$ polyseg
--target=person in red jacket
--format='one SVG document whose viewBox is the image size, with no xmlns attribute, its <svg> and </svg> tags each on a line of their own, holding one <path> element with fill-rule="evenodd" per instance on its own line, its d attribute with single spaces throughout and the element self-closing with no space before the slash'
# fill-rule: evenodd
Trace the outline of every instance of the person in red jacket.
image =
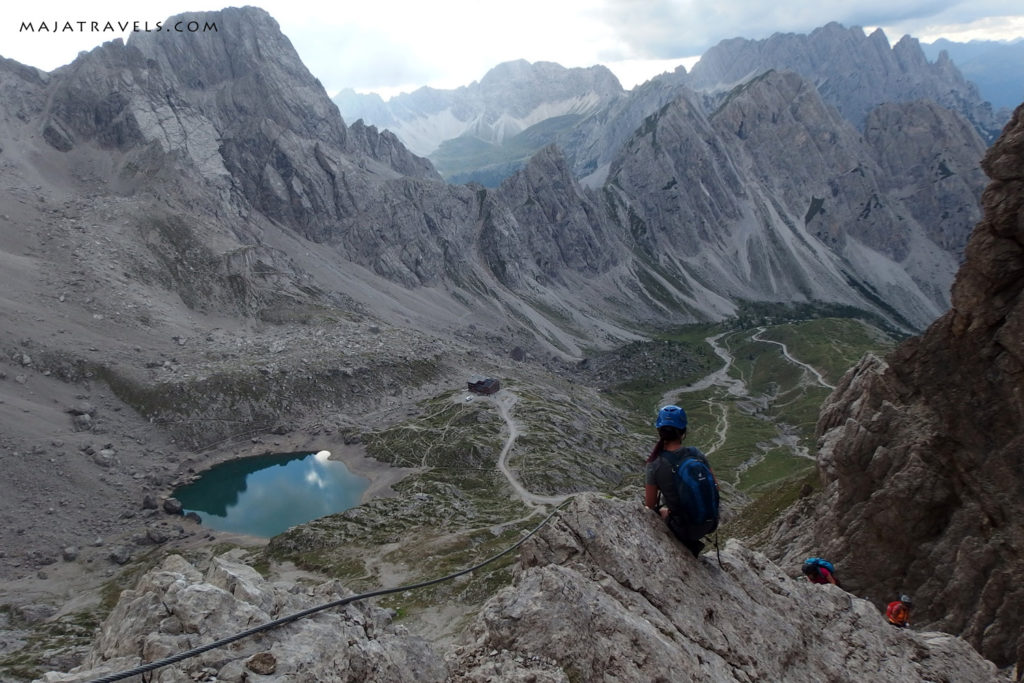
<svg viewBox="0 0 1024 683">
<path fill-rule="evenodd" d="M 889 622 L 894 625 L 902 628 L 910 625 L 909 618 L 912 601 L 909 595 L 901 595 L 899 599 L 888 604 L 886 611 L 886 616 Z"/>
</svg>

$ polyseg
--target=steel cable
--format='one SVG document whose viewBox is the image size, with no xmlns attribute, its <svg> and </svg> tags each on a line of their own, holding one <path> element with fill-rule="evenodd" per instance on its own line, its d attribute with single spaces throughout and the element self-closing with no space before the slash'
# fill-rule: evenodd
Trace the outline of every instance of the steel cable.
<svg viewBox="0 0 1024 683">
<path fill-rule="evenodd" d="M 499 553 L 473 566 L 439 578 L 393 588 L 376 590 L 343 598 L 298 612 L 246 630 L 199 647 L 121 672 L 93 680 L 88 683 L 109 683 L 149 672 L 184 660 L 242 639 L 298 620 L 327 609 L 346 605 L 353 602 L 383 595 L 422 588 L 448 581 L 477 570 L 497 560 L 518 548 L 551 520 L 571 499 L 571 497 L 556 507 L 545 519 L 513 545 Z"/>
</svg>

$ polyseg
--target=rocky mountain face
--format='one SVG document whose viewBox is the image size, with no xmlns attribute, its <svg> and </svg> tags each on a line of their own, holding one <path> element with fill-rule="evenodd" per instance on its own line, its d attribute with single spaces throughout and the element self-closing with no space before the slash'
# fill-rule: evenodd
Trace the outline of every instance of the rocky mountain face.
<svg viewBox="0 0 1024 683">
<path fill-rule="evenodd" d="M 288 296 L 306 302 L 352 295 L 307 274 L 306 251 L 290 235 L 326 247 L 344 259 L 405 288 L 459 289 L 473 301 L 492 283 L 515 286 L 499 290 L 513 308 L 523 309 L 523 296 L 604 320 L 618 315 L 619 304 L 640 291 L 639 317 L 654 318 L 676 310 L 692 321 L 728 315 L 736 299 L 833 301 L 878 311 L 899 326 L 922 328 L 947 305 L 945 290 L 955 266 L 960 237 L 975 220 L 972 192 L 980 192 L 980 177 L 972 167 L 983 146 L 956 116 L 926 104 L 873 118 L 869 147 L 823 104 L 815 89 L 794 75 L 767 74 L 739 88 L 709 116 L 675 73 L 642 90 L 645 103 L 666 102 L 642 123 L 607 164 L 607 183 L 599 193 L 582 190 L 549 149 L 495 191 L 444 184 L 427 161 L 408 152 L 393 134 L 358 122 L 347 128 L 270 16 L 248 10 L 227 10 L 230 34 L 198 34 L 187 44 L 144 37 L 100 47 L 36 86 L 45 101 L 37 115 L 50 148 L 71 157 L 94 146 L 116 153 L 119 189 L 154 204 L 145 244 L 157 262 L 135 267 L 156 280 L 160 263 L 175 263 L 187 252 L 204 252 L 213 277 L 198 284 L 179 269 L 172 281 L 191 306 L 209 297 L 249 312 L 282 305 L 285 296 L 230 283 L 267 278 L 267 265 L 290 289 Z M 508 64 L 462 94 L 508 111 L 535 111 L 551 92 L 600 92 L 602 98 L 616 95 L 601 69 L 580 74 L 549 65 Z M 186 229 L 176 216 L 193 210 L 219 218 L 199 232 Z M 638 110 L 626 106 L 608 124 L 619 137 Z M 525 91 L 540 99 L 521 102 Z M 161 193 L 160 182 L 177 189 Z"/>
<path fill-rule="evenodd" d="M 884 359 L 869 356 L 849 372 L 824 406 L 818 425 L 820 437 L 819 468 L 825 487 L 822 497 L 800 508 L 815 520 L 796 554 L 812 548 L 837 562 L 845 586 L 880 605 L 901 591 L 913 594 L 917 624 L 961 635 L 997 664 L 1024 666 L 1021 577 L 1024 573 L 1024 508 L 1019 485 L 1024 439 L 1024 295 L 1024 107 L 1017 109 L 1002 136 L 987 152 L 982 164 L 991 181 L 983 196 L 984 217 L 969 238 L 965 260 L 952 289 L 952 307 L 920 336 L 907 341 Z M 793 531 L 794 516 L 779 530 L 772 545 L 785 546 L 784 537 Z"/>
<path fill-rule="evenodd" d="M 977 85 L 980 95 L 997 110 L 1003 109 L 1011 110 L 1024 100 L 1024 40 L 1019 39 L 1007 42 L 974 40 L 964 43 L 940 39 L 932 43 L 921 43 L 921 48 L 929 59 L 936 62 L 945 51 L 964 76 Z"/>
<path fill-rule="evenodd" d="M 727 91 L 769 69 L 794 70 L 813 83 L 827 103 L 836 107 L 844 118 L 863 130 L 869 112 L 882 102 L 905 102 L 927 99 L 956 112 L 971 122 L 987 142 L 995 138 L 1004 122 L 993 114 L 991 105 L 982 100 L 975 85 L 967 81 L 946 55 L 940 55 L 935 63 L 929 63 L 916 39 L 906 35 L 890 48 L 888 40 L 880 28 L 867 37 L 860 27 L 846 28 L 834 22 L 806 34 L 776 34 L 764 40 L 731 39 L 723 41 L 706 52 L 690 73 L 689 84 L 693 89 Z"/>
<path fill-rule="evenodd" d="M 915 124 L 891 122 L 893 131 L 905 125 L 904 139 L 894 141 L 907 158 L 879 142 L 871 145 L 823 103 L 814 87 L 794 73 L 769 72 L 737 89 L 709 118 L 693 103 L 679 98 L 648 118 L 611 165 L 604 192 L 628 209 L 621 221 L 630 223 L 633 236 L 653 261 L 679 258 L 684 261 L 670 270 L 684 272 L 703 286 L 731 298 L 750 298 L 752 291 L 766 286 L 783 298 L 821 299 L 824 292 L 848 287 L 861 288 L 878 301 L 903 301 L 899 314 L 908 321 L 929 319 L 945 302 L 939 271 L 951 276 L 956 267 L 955 249 L 937 242 L 944 220 L 960 225 L 954 232 L 963 235 L 966 221 L 978 216 L 970 207 L 982 177 L 974 166 L 984 147 L 961 119 L 935 105 L 921 104 L 919 110 L 893 105 Z M 932 147 L 912 153 L 913 145 L 927 145 L 928 121 L 936 118 L 951 125 L 948 139 L 963 140 L 962 146 Z M 929 197 L 957 197 L 966 213 L 915 199 L 905 203 L 908 188 Z M 954 179 L 946 183 L 938 170 L 945 158 L 956 158 Z M 910 160 L 926 189 L 918 188 L 896 159 Z"/>
<path fill-rule="evenodd" d="M 753 681 L 890 680 L 1008 680 L 960 639 L 941 633 L 893 628 L 874 605 L 837 588 L 808 584 L 795 568 L 779 566 L 732 540 L 722 549 L 720 566 L 712 553 L 694 560 L 666 531 L 662 522 L 638 505 L 587 494 L 579 497 L 523 547 L 512 584 L 495 594 L 452 646 L 442 652 L 395 624 L 384 610 L 359 603 L 325 611 L 152 672 L 153 681 L 184 680 L 202 675 L 222 681 L 267 680 L 366 681 L 561 681 L 610 679 L 628 681 L 677 680 Z M 141 662 L 169 656 L 284 616 L 337 600 L 349 593 L 334 581 L 307 588 L 269 581 L 231 555 L 216 558 L 204 572 L 172 555 L 123 595 L 82 665 L 68 673 L 49 672 L 41 680 L 50 683 L 78 683 L 133 668 Z"/>
</svg>

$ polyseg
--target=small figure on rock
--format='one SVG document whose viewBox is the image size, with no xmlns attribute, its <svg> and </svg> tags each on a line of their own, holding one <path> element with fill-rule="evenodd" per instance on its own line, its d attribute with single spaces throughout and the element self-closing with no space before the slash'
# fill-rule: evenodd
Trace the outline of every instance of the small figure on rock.
<svg viewBox="0 0 1024 683">
<path fill-rule="evenodd" d="M 912 605 L 912 601 L 910 596 L 904 594 L 897 600 L 889 603 L 886 610 L 886 616 L 889 622 L 898 627 L 904 628 L 910 625 L 909 617 Z"/>
<path fill-rule="evenodd" d="M 646 462 L 645 479 L 645 506 L 659 513 L 675 536 L 696 558 L 704 547 L 701 538 L 716 530 L 719 522 L 719 492 L 717 483 L 706 456 L 696 447 L 684 447 L 682 443 L 687 433 L 687 415 L 683 409 L 675 405 L 667 405 L 660 409 L 655 425 L 659 438 Z"/>
<path fill-rule="evenodd" d="M 809 557 L 804 562 L 802 566 L 802 572 L 808 579 L 811 583 L 820 584 L 831 584 L 841 588 L 841 586 L 835 574 L 835 569 L 832 563 L 821 558 L 815 557 Z"/>
</svg>

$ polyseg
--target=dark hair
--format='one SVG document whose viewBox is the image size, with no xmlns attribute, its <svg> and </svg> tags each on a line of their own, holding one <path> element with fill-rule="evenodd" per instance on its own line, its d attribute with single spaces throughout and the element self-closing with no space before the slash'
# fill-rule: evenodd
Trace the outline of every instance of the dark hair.
<svg viewBox="0 0 1024 683">
<path fill-rule="evenodd" d="M 680 440 L 686 435 L 686 429 L 680 429 L 674 426 L 666 425 L 658 428 L 659 438 L 648 457 L 646 462 L 653 462 L 660 454 L 664 448 L 665 443 Z"/>
<path fill-rule="evenodd" d="M 686 429 L 681 429 L 671 425 L 665 425 L 657 429 L 661 442 L 671 442 L 680 440 L 686 435 Z"/>
</svg>

